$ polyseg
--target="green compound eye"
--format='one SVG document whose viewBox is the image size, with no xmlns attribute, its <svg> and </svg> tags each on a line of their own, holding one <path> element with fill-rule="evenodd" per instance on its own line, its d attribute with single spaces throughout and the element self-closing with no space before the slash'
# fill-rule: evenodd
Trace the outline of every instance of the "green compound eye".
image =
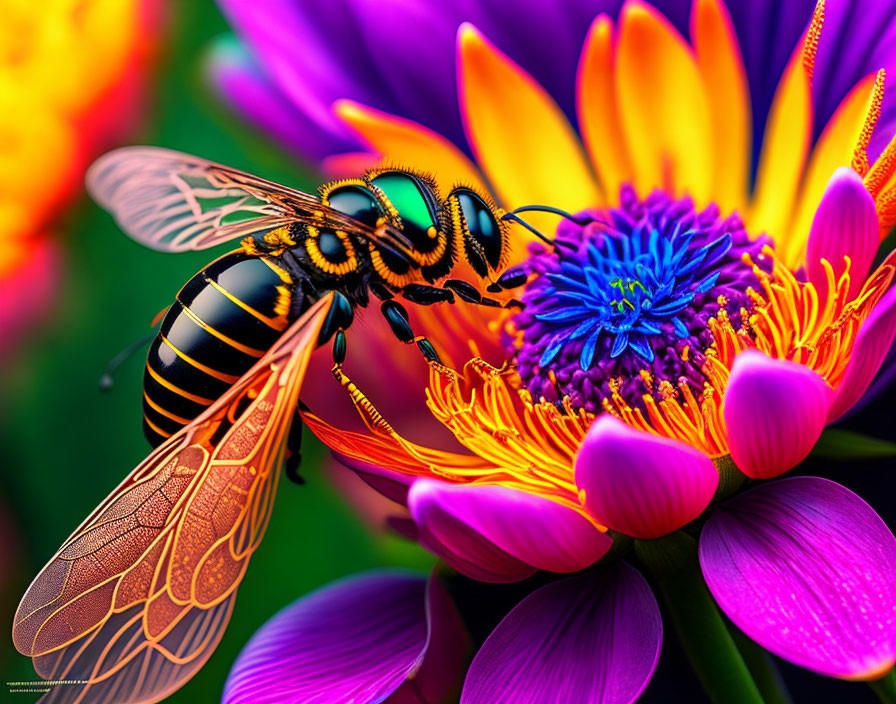
<svg viewBox="0 0 896 704">
<path fill-rule="evenodd" d="M 436 227 L 436 207 L 435 199 L 430 190 L 413 176 L 402 172 L 393 171 L 380 174 L 371 179 L 371 183 L 381 189 L 396 209 L 401 219 L 404 233 L 418 250 L 425 252 L 433 248 L 433 240 L 428 233 L 429 228 Z"/>
</svg>

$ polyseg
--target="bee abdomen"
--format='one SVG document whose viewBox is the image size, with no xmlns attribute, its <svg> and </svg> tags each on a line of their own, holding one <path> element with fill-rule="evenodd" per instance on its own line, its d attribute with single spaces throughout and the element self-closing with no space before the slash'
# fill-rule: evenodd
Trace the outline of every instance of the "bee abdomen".
<svg viewBox="0 0 896 704">
<path fill-rule="evenodd" d="M 289 277 L 273 260 L 237 251 L 218 259 L 188 281 L 169 310 L 150 348 L 144 378 L 144 433 L 151 444 L 155 447 L 197 417 L 258 361 L 288 326 L 292 287 Z"/>
</svg>

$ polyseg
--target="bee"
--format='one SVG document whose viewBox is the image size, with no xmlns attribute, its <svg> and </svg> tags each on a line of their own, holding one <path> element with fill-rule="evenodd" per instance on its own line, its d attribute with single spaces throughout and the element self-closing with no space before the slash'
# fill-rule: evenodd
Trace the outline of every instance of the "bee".
<svg viewBox="0 0 896 704">
<path fill-rule="evenodd" d="M 209 658 L 228 622 L 239 583 L 267 525 L 281 465 L 298 462 L 299 393 L 311 351 L 333 338 L 334 375 L 339 379 L 346 352 L 346 333 L 357 309 L 379 300 L 381 313 L 400 342 L 416 345 L 429 361 L 438 361 L 437 351 L 426 338 L 414 334 L 401 299 L 416 305 L 464 301 L 487 306 L 511 305 L 510 292 L 527 278 L 519 269 L 507 269 L 509 214 L 499 209 L 488 195 L 463 185 L 440 197 L 433 179 L 410 170 L 380 167 L 359 178 L 327 183 L 314 196 L 197 157 L 157 148 L 133 147 L 108 153 L 88 173 L 88 190 L 132 238 L 154 249 L 169 252 L 200 250 L 238 239 L 241 246 L 200 270 L 177 294 L 150 346 L 144 377 L 143 423 L 153 451 L 78 528 L 30 585 L 14 617 L 13 638 L 18 651 L 33 658 L 36 671 L 46 679 L 77 681 L 51 687 L 46 702 L 155 702 L 179 688 Z M 474 275 L 460 278 L 460 264 Z"/>
</svg>

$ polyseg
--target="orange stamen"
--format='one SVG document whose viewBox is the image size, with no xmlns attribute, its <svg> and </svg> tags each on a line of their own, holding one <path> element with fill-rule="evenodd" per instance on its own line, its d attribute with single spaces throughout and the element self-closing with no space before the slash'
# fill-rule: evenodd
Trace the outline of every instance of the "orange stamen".
<svg viewBox="0 0 896 704">
<path fill-rule="evenodd" d="M 887 261 L 871 276 L 854 299 L 848 300 L 850 276 L 848 258 L 845 272 L 837 279 L 829 262 L 822 260 L 826 276 L 827 296 L 822 300 L 813 284 L 800 282 L 768 246 L 761 254 L 772 261 L 772 271 L 768 272 L 756 265 L 749 255 L 744 256 L 760 283 L 759 290 L 748 289 L 752 311 L 741 310 L 742 327 L 736 330 L 724 307 L 708 322 L 714 343 L 705 351 L 706 359 L 702 369 L 707 381 L 702 393 L 695 397 L 688 382 L 680 381 L 677 388 L 667 381 L 659 382 L 660 401 L 647 394 L 642 399 L 648 418 L 632 407 L 616 392 L 604 401 L 604 408 L 634 427 L 685 442 L 714 458 L 727 454 L 727 435 L 721 410 L 731 368 L 737 355 L 747 349 L 757 349 L 772 357 L 801 363 L 819 374 L 834 388 L 841 381 L 860 327 L 894 279 L 894 262 Z"/>
<path fill-rule="evenodd" d="M 866 188 L 873 197 L 877 197 L 890 178 L 896 171 L 896 135 L 894 135 L 890 142 L 872 166 L 863 180 Z"/>
<path fill-rule="evenodd" d="M 804 39 L 802 54 L 802 61 L 810 82 L 811 83 L 813 76 L 816 57 L 821 33 L 824 20 L 824 0 L 818 0 L 814 10 L 810 24 Z"/>
<path fill-rule="evenodd" d="M 876 199 L 876 206 L 880 225 L 881 233 L 888 233 L 893 226 L 896 225 L 896 185 L 883 193 Z"/>
<path fill-rule="evenodd" d="M 869 165 L 867 150 L 875 128 L 881 114 L 881 107 L 884 95 L 885 83 L 885 69 L 880 69 L 877 73 L 873 86 L 864 122 L 855 147 L 851 166 L 859 175 L 864 176 L 868 173 Z"/>
</svg>

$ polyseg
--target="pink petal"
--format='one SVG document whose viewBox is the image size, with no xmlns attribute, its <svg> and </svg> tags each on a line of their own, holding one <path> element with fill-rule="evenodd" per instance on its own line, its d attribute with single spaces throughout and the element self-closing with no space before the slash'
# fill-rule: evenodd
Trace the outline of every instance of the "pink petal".
<svg viewBox="0 0 896 704">
<path fill-rule="evenodd" d="M 829 423 L 836 420 L 849 410 L 862 396 L 868 388 L 892 345 L 896 331 L 896 289 L 892 289 L 885 294 L 875 307 L 860 329 L 851 352 L 849 364 L 840 383 L 837 387 L 828 416 Z"/>
<path fill-rule="evenodd" d="M 723 610 L 740 629 L 766 649 L 798 665 L 829 676 L 851 679 L 872 679 L 886 673 L 896 662 L 896 539 L 870 506 L 849 490 L 828 480 L 811 477 L 794 477 L 754 488 L 721 505 L 711 516 L 700 537 L 699 556 L 708 587 Z"/>
<path fill-rule="evenodd" d="M 634 569 L 623 562 L 613 567 L 567 578 L 542 587 L 525 598 L 505 617 L 485 642 L 473 660 L 464 683 L 461 704 L 493 704 L 500 702 L 519 704 L 629 704 L 638 698 L 650 680 L 658 660 L 662 642 L 662 623 L 657 603 L 644 578 Z"/>
<path fill-rule="evenodd" d="M 356 576 L 329 585 L 300 599 L 274 616 L 249 641 L 234 663 L 224 688 L 223 704 L 330 704 L 379 702 L 398 688 L 423 661 L 427 640 L 427 623 L 425 601 L 425 578 L 393 571 Z"/>
<path fill-rule="evenodd" d="M 718 483 L 718 472 L 706 455 L 679 442 L 637 430 L 607 414 L 595 420 L 580 449 L 575 466 L 575 482 L 584 491 L 586 508 L 600 523 L 632 537 L 647 539 L 656 538 L 674 531 L 699 516 L 712 498 Z"/>
<path fill-rule="evenodd" d="M 773 478 L 793 468 L 807 456 L 824 428 L 833 392 L 821 376 L 801 364 L 785 360 L 773 359 L 756 350 L 748 350 L 738 355 L 732 367 L 723 405 L 723 414 L 726 425 L 730 455 L 735 464 L 748 476 L 759 479 Z"/>
<path fill-rule="evenodd" d="M 809 281 L 818 287 L 820 300 L 824 301 L 827 294 L 826 274 L 820 263 L 821 258 L 826 259 L 833 268 L 837 280 L 846 268 L 844 256 L 850 257 L 850 298 L 854 297 L 862 287 L 879 244 L 879 227 L 874 201 L 864 186 L 861 177 L 849 167 L 841 167 L 835 171 L 828 184 L 814 217 L 807 246 L 806 262 Z"/>
<path fill-rule="evenodd" d="M 612 542 L 611 537 L 597 529 L 578 512 L 554 501 L 518 490 L 495 485 L 459 485 L 422 478 L 412 485 L 408 498 L 408 506 L 420 529 L 421 542 L 468 576 L 479 579 L 491 573 L 490 581 L 512 581 L 524 578 L 537 569 L 558 572 L 574 572 L 589 566 L 605 554 Z"/>
</svg>

